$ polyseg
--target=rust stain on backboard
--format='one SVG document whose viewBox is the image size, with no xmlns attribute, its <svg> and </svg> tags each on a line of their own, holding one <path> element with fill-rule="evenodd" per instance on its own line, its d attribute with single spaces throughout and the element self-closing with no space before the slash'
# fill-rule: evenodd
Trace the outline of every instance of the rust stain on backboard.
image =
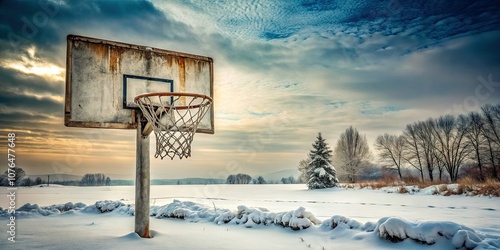
<svg viewBox="0 0 500 250">
<path fill-rule="evenodd" d="M 205 67 L 206 62 L 197 60 L 195 61 L 194 61 L 196 65 L 196 71 L 197 73 L 202 72 L 204 67 Z"/>
<path fill-rule="evenodd" d="M 185 90 L 185 61 L 183 57 L 179 57 L 178 59 L 179 71 L 179 79 L 180 83 L 179 84 L 180 88 L 179 90 L 180 92 L 184 92 Z"/>
<path fill-rule="evenodd" d="M 167 54 L 160 54 L 161 57 L 162 55 L 162 59 L 166 62 L 165 66 L 169 68 L 172 68 L 173 66 L 174 61 L 172 56 L 171 56 Z"/>
<path fill-rule="evenodd" d="M 183 57 L 179 57 L 178 59 L 179 71 L 179 90 L 175 90 L 174 88 L 174 92 L 185 92 L 185 75 L 186 71 L 185 61 Z M 185 97 L 181 97 L 180 102 L 181 105 L 186 105 L 185 102 Z"/>
<path fill-rule="evenodd" d="M 123 48 L 115 47 L 110 49 L 109 68 L 112 74 L 117 74 L 117 73 L 119 70 L 119 65 L 122 53 L 123 53 Z"/>
<path fill-rule="evenodd" d="M 98 58 L 99 58 L 103 59 L 108 57 L 109 51 L 109 46 L 102 44 L 90 44 L 88 45 L 91 50 L 96 56 Z"/>
<path fill-rule="evenodd" d="M 146 62 L 145 68 L 147 75 L 149 75 L 151 74 L 152 60 L 152 52 L 151 50 L 147 50 L 145 51 L 141 51 L 144 55 L 146 60 L 145 64 Z"/>
</svg>

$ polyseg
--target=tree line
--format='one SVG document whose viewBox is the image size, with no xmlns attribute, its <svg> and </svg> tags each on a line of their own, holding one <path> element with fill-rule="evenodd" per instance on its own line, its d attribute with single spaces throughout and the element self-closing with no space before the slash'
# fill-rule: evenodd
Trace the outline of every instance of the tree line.
<svg viewBox="0 0 500 250">
<path fill-rule="evenodd" d="M 80 181 L 80 185 L 83 186 L 108 186 L 111 184 L 111 180 L 110 177 L 106 177 L 104 174 L 100 173 L 96 173 L 92 174 L 85 174 Z"/>
<path fill-rule="evenodd" d="M 420 181 L 448 180 L 456 182 L 461 175 L 467 175 L 480 181 L 490 178 L 500 180 L 500 108 L 500 104 L 494 105 L 487 105 L 481 106 L 480 110 L 454 116 L 450 114 L 408 124 L 399 135 L 387 134 L 380 135 L 376 138 L 374 146 L 378 157 L 378 162 L 382 168 L 378 171 L 394 173 L 403 181 L 405 172 L 413 168 L 418 174 Z M 336 169 L 338 167 L 340 177 L 349 182 L 355 182 L 364 175 L 372 174 L 375 165 L 365 136 L 360 134 L 355 127 L 350 126 L 341 134 L 333 151 L 328 146 L 320 132 L 308 156 L 299 162 L 298 169 L 302 172 L 298 182 L 307 183 L 310 189 L 335 186 L 338 181 Z"/>
<path fill-rule="evenodd" d="M 256 184 L 295 184 L 300 183 L 292 176 L 280 178 L 282 179 L 280 181 L 274 180 L 268 180 L 266 181 L 263 176 L 258 176 L 257 178 L 253 179 L 250 175 L 241 173 L 239 173 L 235 175 L 229 175 L 226 179 L 226 184 L 251 184 L 249 183 Z"/>
<path fill-rule="evenodd" d="M 29 186 L 45 184 L 59 184 L 64 185 L 87 186 L 107 186 L 111 185 L 111 178 L 106 176 L 102 173 L 86 174 L 82 177 L 80 181 L 58 181 L 56 180 L 50 181 L 49 176 L 48 176 L 47 180 L 43 180 L 40 176 L 33 179 L 26 176 L 26 172 L 20 167 L 14 167 L 15 174 L 13 180 L 10 180 L 17 186 Z M 0 175 L 0 186 L 9 186 L 8 171 L 5 171 L 3 175 Z"/>
<path fill-rule="evenodd" d="M 402 180 L 402 171 L 406 166 L 416 169 L 422 182 L 425 180 L 434 181 L 436 177 L 441 181 L 446 176 L 453 182 L 457 181 L 462 168 L 467 167 L 463 173 L 482 181 L 488 178 L 500 180 L 498 167 L 500 163 L 500 104 L 494 105 L 488 105 L 481 106 L 481 112 L 474 111 L 456 116 L 450 115 L 444 115 L 437 118 L 429 118 L 424 121 L 418 121 L 407 125 L 400 135 L 383 134 L 377 137 L 375 147 L 378 152 L 380 160 L 385 168 L 395 171 Z"/>
</svg>

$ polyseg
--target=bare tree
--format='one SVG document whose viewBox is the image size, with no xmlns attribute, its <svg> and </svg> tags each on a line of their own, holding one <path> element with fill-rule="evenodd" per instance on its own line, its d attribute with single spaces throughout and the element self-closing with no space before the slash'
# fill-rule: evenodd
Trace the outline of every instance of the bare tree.
<svg viewBox="0 0 500 250">
<path fill-rule="evenodd" d="M 309 156 L 308 154 L 306 158 L 299 161 L 298 167 L 297 167 L 300 172 L 300 175 L 298 181 L 300 183 L 308 183 L 306 182 L 310 179 L 309 178 L 307 171 L 307 168 L 309 164 L 312 160 Z"/>
<path fill-rule="evenodd" d="M 485 120 L 485 126 L 487 129 L 487 133 L 485 133 L 485 136 L 489 137 L 492 141 L 494 143 L 498 146 L 500 147 L 500 104 L 499 104 L 495 106 L 491 105 L 487 104 L 489 105 L 485 105 L 481 108 L 483 112 Z"/>
<path fill-rule="evenodd" d="M 371 155 L 369 149 L 365 136 L 361 136 L 357 130 L 351 126 L 345 131 L 345 132 L 341 134 L 334 151 L 335 153 L 334 158 L 339 167 L 345 171 L 347 175 L 348 181 L 355 183 L 357 176 L 370 159 Z"/>
<path fill-rule="evenodd" d="M 461 165 L 470 152 L 470 144 L 465 139 L 465 134 L 467 123 L 460 119 L 456 120 L 454 116 L 450 115 L 445 115 L 436 119 L 433 127 L 433 131 L 438 143 L 435 146 L 436 150 L 444 165 L 450 177 L 450 181 L 456 181 L 458 178 L 458 172 Z"/>
<path fill-rule="evenodd" d="M 445 172 L 445 164 L 443 160 L 440 156 L 440 155 L 437 150 L 435 151 L 434 152 L 434 157 L 438 171 L 439 179 L 439 181 L 443 181 L 443 175 Z"/>
<path fill-rule="evenodd" d="M 481 108 L 483 115 L 484 119 L 483 132 L 488 148 L 488 159 L 491 166 L 492 178 L 500 179 L 499 173 L 497 169 L 497 165 L 500 164 L 500 103 L 495 106 L 491 105 L 486 105 Z"/>
<path fill-rule="evenodd" d="M 380 135 L 376 138 L 375 147 L 378 152 L 379 152 L 379 156 L 385 167 L 388 169 L 396 170 L 401 180 L 403 180 L 402 174 L 403 152 L 405 142 L 403 136 L 390 135 L 386 133 L 384 135 Z"/>
<path fill-rule="evenodd" d="M 417 125 L 415 122 L 414 124 L 408 124 L 403 132 L 403 137 L 405 141 L 405 145 L 403 153 L 403 158 L 406 162 L 419 171 L 422 181 L 424 181 L 424 174 L 422 160 L 421 156 L 422 152 L 421 146 L 419 145 L 419 141 L 417 137 L 416 129 Z"/>
<path fill-rule="evenodd" d="M 415 128 L 416 136 L 418 140 L 417 142 L 421 149 L 421 155 L 423 159 L 423 163 L 425 164 L 429 177 L 429 180 L 432 181 L 434 180 L 434 175 L 433 177 L 435 167 L 437 162 L 435 149 L 436 139 L 433 133 L 434 119 L 430 118 L 424 122 L 423 121 L 417 122 Z"/>
<path fill-rule="evenodd" d="M 479 169 L 480 176 L 480 180 L 484 180 L 482 156 L 483 147 L 485 143 L 485 139 L 483 131 L 484 124 L 484 120 L 478 112 L 470 112 L 467 116 L 463 115 L 460 115 L 459 118 L 462 122 L 466 123 L 466 127 L 465 136 L 468 141 L 472 147 L 473 153 L 471 155 L 471 159 L 475 160 Z"/>
</svg>

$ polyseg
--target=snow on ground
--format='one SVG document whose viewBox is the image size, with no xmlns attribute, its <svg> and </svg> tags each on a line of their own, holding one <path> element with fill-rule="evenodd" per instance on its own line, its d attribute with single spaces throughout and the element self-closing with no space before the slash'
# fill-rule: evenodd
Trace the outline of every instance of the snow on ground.
<svg viewBox="0 0 500 250">
<path fill-rule="evenodd" d="M 35 187 L 18 189 L 18 205 L 26 204 L 18 209 L 18 234 L 17 243 L 7 242 L 7 234 L 0 238 L 0 245 L 8 245 L 10 249 L 28 249 L 32 248 L 53 249 L 69 249 L 110 248 L 135 249 L 142 246 L 153 248 L 165 247 L 171 249 L 328 249 L 336 248 L 349 249 L 454 249 L 458 247 L 482 249 L 500 249 L 500 199 L 487 197 L 442 196 L 389 193 L 383 190 L 348 189 L 307 190 L 304 185 L 194 185 L 190 186 L 152 186 L 151 223 L 154 239 L 140 239 L 133 233 L 134 187 Z M 0 220 L 8 221 L 4 215 Z"/>
</svg>

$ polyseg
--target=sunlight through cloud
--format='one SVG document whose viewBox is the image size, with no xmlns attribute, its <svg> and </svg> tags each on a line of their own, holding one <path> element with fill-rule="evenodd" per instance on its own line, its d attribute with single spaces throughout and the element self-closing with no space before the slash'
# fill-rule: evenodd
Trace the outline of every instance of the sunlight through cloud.
<svg viewBox="0 0 500 250">
<path fill-rule="evenodd" d="M 41 58 L 36 58 L 36 47 L 32 46 L 25 51 L 28 53 L 29 57 L 24 56 L 20 56 L 20 59 L 12 59 L 4 60 L 0 61 L 0 65 L 5 68 L 13 69 L 22 73 L 31 75 L 35 75 L 54 81 L 64 81 L 64 75 L 65 69 L 46 61 Z"/>
</svg>

